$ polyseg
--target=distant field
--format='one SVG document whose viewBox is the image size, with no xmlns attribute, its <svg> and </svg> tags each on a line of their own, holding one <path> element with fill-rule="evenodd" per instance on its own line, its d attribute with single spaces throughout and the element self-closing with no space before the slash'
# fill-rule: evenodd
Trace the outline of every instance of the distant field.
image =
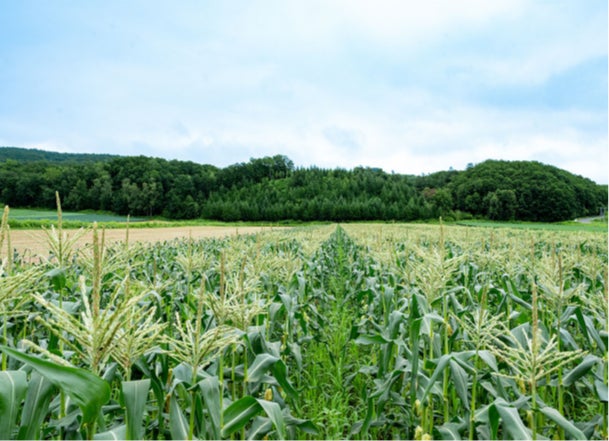
<svg viewBox="0 0 609 441">
<path fill-rule="evenodd" d="M 577 231 L 600 232 L 607 232 L 607 223 L 596 222 L 592 223 L 565 222 L 563 223 L 544 223 L 522 222 L 501 222 L 485 221 L 472 220 L 468 221 L 461 221 L 456 224 L 463 226 L 480 227 L 501 228 L 524 229 L 558 231 Z"/>
<path fill-rule="evenodd" d="M 54 210 L 43 210 L 19 209 L 11 208 L 9 214 L 9 219 L 19 221 L 42 221 L 49 220 L 53 221 L 57 220 L 57 212 Z M 127 222 L 127 216 L 122 216 L 107 214 L 68 212 L 64 212 L 62 213 L 64 221 L 93 222 Z M 135 218 L 131 217 L 130 221 L 135 222 L 145 220 L 141 218 Z"/>
<path fill-rule="evenodd" d="M 193 239 L 216 238 L 244 234 L 251 234 L 269 230 L 281 230 L 285 227 L 239 226 L 197 226 L 182 227 L 150 228 L 141 228 L 129 230 L 129 241 L 148 243 L 168 241 L 180 238 L 192 237 Z M 49 250 L 48 238 L 42 230 L 13 230 L 11 234 L 11 246 L 21 254 L 27 253 L 31 256 L 48 256 Z M 126 237 L 126 229 L 111 229 L 104 232 L 106 242 L 110 243 L 124 241 Z M 88 230 L 77 242 L 77 248 L 92 243 L 92 231 Z M 68 237 L 77 234 L 76 230 L 69 230 Z"/>
</svg>

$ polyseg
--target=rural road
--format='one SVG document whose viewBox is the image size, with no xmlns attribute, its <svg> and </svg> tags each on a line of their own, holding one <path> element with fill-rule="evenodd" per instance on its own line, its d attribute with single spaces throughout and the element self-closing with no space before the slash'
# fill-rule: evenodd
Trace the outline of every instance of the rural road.
<svg viewBox="0 0 609 441">
<path fill-rule="evenodd" d="M 593 217 L 589 217 L 579 218 L 575 220 L 578 222 L 585 223 L 589 223 L 595 220 L 599 219 L 599 220 L 603 218 L 602 216 L 591 216 Z"/>
</svg>

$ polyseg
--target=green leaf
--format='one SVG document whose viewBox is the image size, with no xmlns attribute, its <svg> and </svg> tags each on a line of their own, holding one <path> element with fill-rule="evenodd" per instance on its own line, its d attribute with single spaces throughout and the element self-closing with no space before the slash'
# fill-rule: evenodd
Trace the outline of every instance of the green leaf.
<svg viewBox="0 0 609 441">
<path fill-rule="evenodd" d="M 21 405 L 21 402 L 25 396 L 27 389 L 27 379 L 25 371 L 0 371 L 0 439 L 13 439 L 12 434 Z"/>
<path fill-rule="evenodd" d="M 580 364 L 564 375 L 563 380 L 563 385 L 568 387 L 575 383 L 579 379 L 592 369 L 592 367 L 600 360 L 597 356 L 589 355 L 584 358 Z"/>
<path fill-rule="evenodd" d="M 64 269 L 60 268 L 55 268 L 45 274 L 50 280 L 52 284 L 55 291 L 59 292 L 65 287 L 67 282 L 65 273 Z"/>
<path fill-rule="evenodd" d="M 454 423 L 447 423 L 441 426 L 436 427 L 437 432 L 441 435 L 441 439 L 446 440 L 460 440 L 462 439 L 459 432 L 459 427 Z"/>
<path fill-rule="evenodd" d="M 591 344 L 592 346 L 592 341 L 596 342 L 599 348 L 606 352 L 606 348 L 592 320 L 588 315 L 584 315 L 580 307 L 577 307 L 574 312 L 581 331 Z"/>
<path fill-rule="evenodd" d="M 374 401 L 370 398 L 368 398 L 367 409 L 367 411 L 364 419 L 363 422 L 361 430 L 363 437 L 367 437 L 368 432 L 372 419 L 374 412 Z"/>
<path fill-rule="evenodd" d="M 361 334 L 354 340 L 356 344 L 366 345 L 381 344 L 385 344 L 390 341 L 385 338 L 379 334 Z"/>
<path fill-rule="evenodd" d="M 188 439 L 189 433 L 189 425 L 178 404 L 174 394 L 172 394 L 170 400 L 169 427 L 172 439 L 182 439 L 180 440 Z"/>
<path fill-rule="evenodd" d="M 242 428 L 247 424 L 260 412 L 264 411 L 269 418 L 273 423 L 277 432 L 279 439 L 286 439 L 286 424 L 279 404 L 271 401 L 262 400 L 258 400 L 251 396 L 246 396 L 232 403 L 224 412 L 224 426 L 221 433 L 223 438 L 228 437 Z"/>
<path fill-rule="evenodd" d="M 263 353 L 257 355 L 254 361 L 250 367 L 249 365 L 248 371 L 247 382 L 255 383 L 260 381 L 263 377 L 266 372 L 273 364 L 280 359 L 271 355 L 267 353 Z"/>
<path fill-rule="evenodd" d="M 65 392 L 70 398 L 81 409 L 83 416 L 82 425 L 88 425 L 93 424 L 97 418 L 102 406 L 110 399 L 110 387 L 106 382 L 91 372 L 79 368 L 63 366 L 25 354 L 5 346 L 0 345 L 0 349 L 14 358 L 29 365 L 54 384 Z"/>
<path fill-rule="evenodd" d="M 21 423 L 18 435 L 18 439 L 26 440 L 39 439 L 40 435 L 40 429 L 48 410 L 54 388 L 52 383 L 37 372 L 33 370 L 29 383 L 21 418 Z"/>
<path fill-rule="evenodd" d="M 270 401 L 262 400 L 257 400 L 259 404 L 273 423 L 275 427 L 279 439 L 286 439 L 286 427 L 282 412 L 280 407 L 278 403 Z"/>
<path fill-rule="evenodd" d="M 280 359 L 272 365 L 272 372 L 273 376 L 286 394 L 291 398 L 294 399 L 298 398 L 298 393 L 289 381 L 287 373 L 287 365 Z"/>
<path fill-rule="evenodd" d="M 315 424 L 309 420 L 298 419 L 293 417 L 289 414 L 284 416 L 284 418 L 287 426 L 291 427 L 294 426 L 300 430 L 308 434 L 315 435 L 319 434 L 319 430 Z"/>
<path fill-rule="evenodd" d="M 490 429 L 491 435 L 491 440 L 496 440 L 498 437 L 498 432 L 500 420 L 500 415 L 495 404 L 491 404 L 488 408 L 488 421 Z"/>
<path fill-rule="evenodd" d="M 503 400 L 496 400 L 495 407 L 501 418 L 506 429 L 514 439 L 522 440 L 531 439 L 531 432 L 526 427 L 521 419 L 517 408 L 510 406 Z"/>
<path fill-rule="evenodd" d="M 467 409 L 471 408 L 470 407 L 468 396 L 468 379 L 466 371 L 455 361 L 451 359 L 450 361 L 451 375 L 456 391 L 461 401 L 463 406 Z"/>
<path fill-rule="evenodd" d="M 494 372 L 498 372 L 498 368 L 495 356 L 488 350 L 478 351 L 478 355 L 482 361 L 483 360 Z"/>
<path fill-rule="evenodd" d="M 264 435 L 271 431 L 273 426 L 272 422 L 268 418 L 262 417 L 256 417 L 253 421 L 250 429 L 248 430 L 247 437 L 248 440 L 253 440 L 262 439 Z"/>
<path fill-rule="evenodd" d="M 447 355 L 444 355 L 439 358 L 435 369 L 433 373 L 428 382 L 426 389 L 425 389 L 421 398 L 421 402 L 425 402 L 424 401 L 432 388 L 436 382 L 437 379 L 444 369 L 448 366 L 451 359 L 451 354 Z"/>
<path fill-rule="evenodd" d="M 257 400 L 251 396 L 248 395 L 234 402 L 224 410 L 224 426 L 222 429 L 222 438 L 226 438 L 239 430 L 243 427 L 255 416 L 261 411 L 261 407 Z"/>
<path fill-rule="evenodd" d="M 601 401 L 607 403 L 608 401 L 608 385 L 602 382 L 603 381 L 595 380 L 594 384 L 595 384 L 596 391 L 598 396 Z"/>
<path fill-rule="evenodd" d="M 142 439 L 144 434 L 143 420 L 145 407 L 147 402 L 148 394 L 150 387 L 150 379 L 143 379 L 134 381 L 126 381 L 122 382 L 122 389 L 125 406 L 126 440 L 135 440 Z"/>
<path fill-rule="evenodd" d="M 220 384 L 217 377 L 209 377 L 199 382 L 198 384 L 201 390 L 203 399 L 203 404 L 207 410 L 211 420 L 210 430 L 211 428 L 211 439 L 220 439 L 221 428 L 220 426 L 221 414 L 222 410 L 220 407 Z"/>
<path fill-rule="evenodd" d="M 94 435 L 93 440 L 123 440 L 127 439 L 127 429 L 126 425 L 121 425 L 110 430 L 105 432 L 99 433 Z"/>
<path fill-rule="evenodd" d="M 410 401 L 411 405 L 414 405 L 417 391 L 417 382 L 419 375 L 419 351 L 421 318 L 412 319 L 418 314 L 417 300 L 417 296 L 413 296 L 413 303 L 411 307 L 411 312 L 409 320 L 409 337 L 411 345 L 411 352 L 409 360 L 412 369 L 410 384 Z"/>
<path fill-rule="evenodd" d="M 579 440 L 586 440 L 587 438 L 573 423 L 569 421 L 555 409 L 546 405 L 545 407 L 540 408 L 540 412 L 560 426 L 562 428 L 574 439 Z"/>
</svg>

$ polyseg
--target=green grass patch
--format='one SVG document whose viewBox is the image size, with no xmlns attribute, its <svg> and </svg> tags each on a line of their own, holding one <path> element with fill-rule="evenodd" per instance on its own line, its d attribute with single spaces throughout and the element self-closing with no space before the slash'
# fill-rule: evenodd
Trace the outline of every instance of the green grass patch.
<svg viewBox="0 0 609 441">
<path fill-rule="evenodd" d="M 227 222 L 204 219 L 182 220 L 171 220 L 163 218 L 155 218 L 129 217 L 130 228 L 153 228 L 176 227 L 215 226 L 228 226 L 232 227 L 247 226 L 289 226 L 320 225 L 329 224 L 329 222 L 304 222 L 287 220 L 276 222 Z M 116 229 L 125 228 L 127 223 L 127 217 L 105 212 L 94 212 L 90 211 L 76 212 L 70 212 L 62 211 L 63 228 L 72 229 L 85 228 L 96 222 L 107 229 Z M 36 229 L 57 224 L 57 212 L 53 210 L 11 208 L 9 214 L 9 224 L 12 229 Z"/>
<path fill-rule="evenodd" d="M 481 220 L 469 220 L 456 222 L 456 225 L 475 227 L 506 228 L 517 229 L 542 230 L 553 231 L 578 231 L 599 232 L 603 232 L 607 233 L 607 224 L 599 223 L 585 223 L 569 221 L 568 222 L 550 223 L 522 222 L 500 222 Z"/>
<path fill-rule="evenodd" d="M 82 212 L 68 212 L 64 211 L 62 214 L 64 221 L 71 221 L 87 223 L 98 222 L 127 222 L 127 216 L 122 216 L 109 213 L 101 213 L 88 211 Z M 57 211 L 53 210 L 22 209 L 18 208 L 11 208 L 9 214 L 9 220 L 18 221 L 57 221 Z M 146 220 L 143 218 L 131 218 L 130 221 L 135 222 Z"/>
<path fill-rule="evenodd" d="M 107 228 L 125 228 L 127 221 L 127 216 L 121 216 L 105 212 L 94 212 L 90 211 L 80 212 L 66 212 L 62 212 L 63 227 L 67 229 L 89 227 L 92 223 L 96 222 Z M 53 210 L 11 208 L 9 212 L 9 224 L 12 229 L 37 229 L 57 224 L 58 219 L 57 212 Z M 138 224 L 147 220 L 143 218 L 130 218 L 130 223 L 131 227 L 143 227 Z"/>
</svg>

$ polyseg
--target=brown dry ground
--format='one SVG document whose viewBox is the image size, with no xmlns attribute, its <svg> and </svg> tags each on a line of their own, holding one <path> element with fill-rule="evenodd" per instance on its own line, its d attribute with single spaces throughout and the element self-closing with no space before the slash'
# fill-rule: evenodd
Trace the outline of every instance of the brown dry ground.
<svg viewBox="0 0 609 441">
<path fill-rule="evenodd" d="M 236 227 L 212 226 L 188 227 L 146 228 L 129 230 L 129 242 L 161 242 L 191 235 L 193 239 L 226 237 L 238 234 L 251 234 L 263 231 L 275 230 L 282 227 L 269 227 L 247 226 Z M 49 250 L 45 233 L 41 230 L 14 230 L 10 232 L 11 247 L 17 250 L 21 255 L 25 254 L 30 257 L 39 256 L 48 256 Z M 126 234 L 125 229 L 112 229 L 104 231 L 106 244 L 125 240 Z M 92 243 L 92 231 L 87 231 L 79 240 L 77 247 Z M 74 234 L 77 230 L 63 230 L 69 235 Z"/>
</svg>

